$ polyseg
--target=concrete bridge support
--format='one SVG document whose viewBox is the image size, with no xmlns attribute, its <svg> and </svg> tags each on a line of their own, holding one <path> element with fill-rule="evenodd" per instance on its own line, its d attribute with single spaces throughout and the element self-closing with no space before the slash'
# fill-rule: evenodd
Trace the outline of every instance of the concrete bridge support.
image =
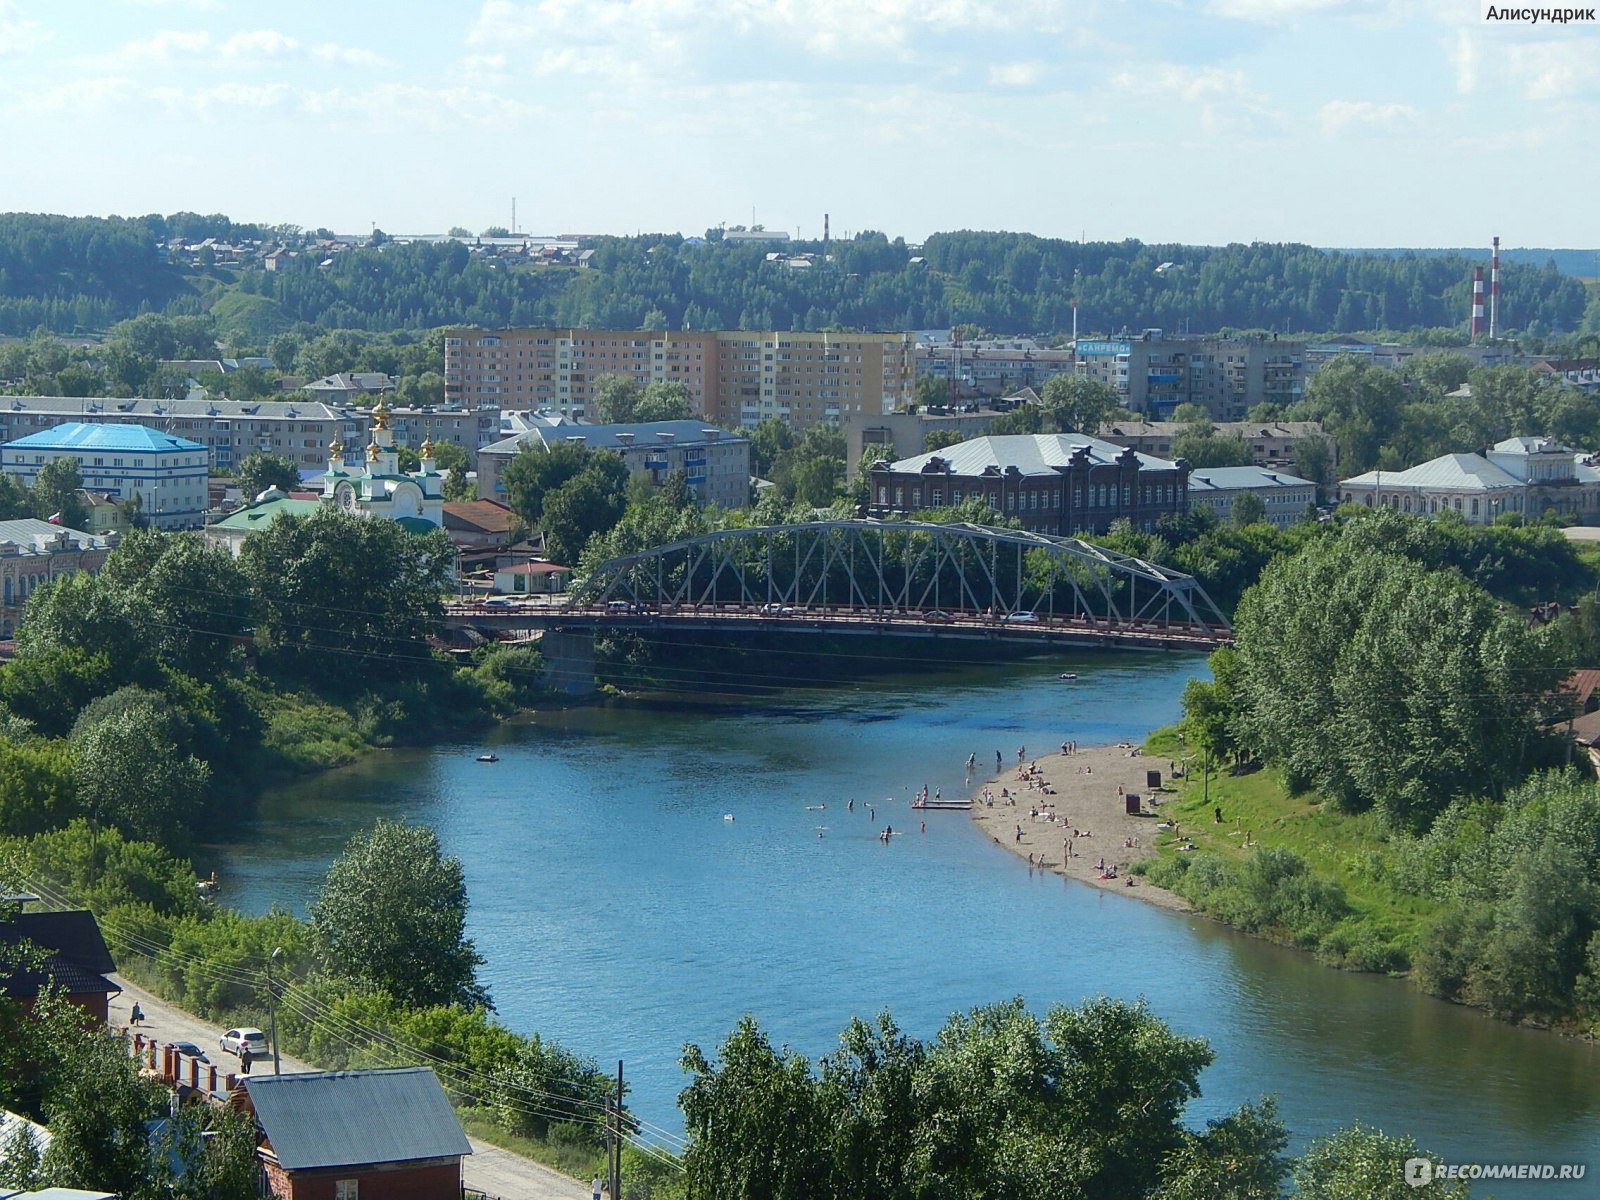
<svg viewBox="0 0 1600 1200">
<path fill-rule="evenodd" d="M 551 689 L 567 694 L 581 696 L 593 694 L 596 690 L 595 672 L 594 634 L 592 629 L 579 628 L 571 630 L 549 629 L 542 634 L 540 645 L 545 661 L 545 685 Z"/>
</svg>

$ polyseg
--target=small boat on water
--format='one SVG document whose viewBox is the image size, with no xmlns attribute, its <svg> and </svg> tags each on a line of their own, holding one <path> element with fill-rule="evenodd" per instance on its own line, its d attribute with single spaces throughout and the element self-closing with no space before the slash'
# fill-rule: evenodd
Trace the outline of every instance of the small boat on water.
<svg viewBox="0 0 1600 1200">
<path fill-rule="evenodd" d="M 478 755 L 476 761 L 483 763 L 493 763 L 499 761 L 498 755 L 491 753 L 485 753 Z"/>
<path fill-rule="evenodd" d="M 1062 680 L 1075 680 L 1079 677 L 1074 673 L 1063 673 L 1058 676 Z"/>
</svg>

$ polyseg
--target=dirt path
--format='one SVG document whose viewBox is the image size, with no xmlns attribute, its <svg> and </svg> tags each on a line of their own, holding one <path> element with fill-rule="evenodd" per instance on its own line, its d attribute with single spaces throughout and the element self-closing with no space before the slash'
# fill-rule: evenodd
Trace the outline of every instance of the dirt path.
<svg viewBox="0 0 1600 1200">
<path fill-rule="evenodd" d="M 1039 868 L 1185 912 L 1191 907 L 1182 898 L 1127 872 L 1128 865 L 1151 854 L 1156 836 L 1171 834 L 1159 809 L 1173 794 L 1149 789 L 1146 772 L 1158 770 L 1165 785 L 1173 764 L 1137 753 L 1135 744 L 1086 747 L 1066 755 L 1056 746 L 1047 754 L 1025 754 L 1019 762 L 1014 747 L 1001 774 L 975 791 L 971 818 L 995 841 Z M 1140 796 L 1140 816 L 1126 812 L 1126 792 Z"/>
<path fill-rule="evenodd" d="M 589 1186 L 550 1168 L 476 1139 L 470 1139 L 474 1153 L 463 1161 L 465 1184 L 505 1200 L 588 1200 Z M 137 1002 L 145 1017 L 139 1031 L 161 1043 L 190 1040 L 202 1048 L 219 1070 L 237 1071 L 237 1059 L 217 1048 L 221 1029 L 160 999 L 122 977 L 113 974 L 112 980 L 125 990 L 110 1001 L 109 1025 L 120 1030 L 127 1027 L 132 1003 Z M 317 1069 L 284 1054 L 281 1061 L 284 1074 L 307 1072 Z M 255 1073 L 271 1073 L 272 1063 L 270 1055 L 255 1063 Z"/>
</svg>

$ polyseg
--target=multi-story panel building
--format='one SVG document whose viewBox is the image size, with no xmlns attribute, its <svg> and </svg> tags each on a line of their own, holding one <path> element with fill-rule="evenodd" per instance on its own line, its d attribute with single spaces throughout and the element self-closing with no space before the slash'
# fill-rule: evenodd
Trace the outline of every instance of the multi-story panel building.
<svg viewBox="0 0 1600 1200">
<path fill-rule="evenodd" d="M 259 450 L 282 454 L 302 469 L 324 465 L 328 443 L 340 440 L 348 453 L 357 454 L 367 443 L 371 420 L 368 410 L 332 406 L 312 401 L 168 400 L 16 396 L 0 398 L 0 441 L 7 441 L 70 422 L 104 425 L 141 425 L 199 443 L 210 451 L 212 467 L 227 474 L 249 453 Z"/>
<path fill-rule="evenodd" d="M 1212 423 L 1213 432 L 1219 437 L 1237 437 L 1244 441 L 1255 466 L 1286 466 L 1294 464 L 1297 446 L 1307 439 L 1320 438 L 1327 448 L 1330 468 L 1337 468 L 1338 447 L 1336 440 L 1325 435 L 1320 422 L 1265 422 L 1233 421 Z M 1189 430 L 1190 426 L 1182 422 L 1119 421 L 1100 431 L 1105 440 L 1160 457 L 1170 456 L 1175 438 Z"/>
<path fill-rule="evenodd" d="M 870 471 L 869 512 L 874 517 L 956 505 L 970 499 L 981 499 L 997 512 L 1018 519 L 1026 530 L 1054 535 L 1105 531 L 1114 519 L 1127 518 L 1138 528 L 1152 530 L 1158 517 L 1186 511 L 1188 464 L 1163 460 L 1079 434 L 982 436 L 933 452 L 890 463 L 875 464 Z"/>
<path fill-rule="evenodd" d="M 469 409 L 491 408 L 545 410 L 572 418 L 595 417 L 591 407 L 597 380 L 607 374 L 627 376 L 642 386 L 659 381 L 680 383 L 688 389 L 697 414 L 714 419 L 717 335 L 697 332 L 517 328 L 491 331 L 473 328 L 452 328 L 444 330 L 445 394 L 447 402 Z"/>
<path fill-rule="evenodd" d="M 1305 374 L 1304 344 L 1273 338 L 1169 337 L 1154 328 L 1132 338 L 1079 340 L 1076 347 L 1078 373 L 1104 381 L 1118 391 L 1126 407 L 1142 415 L 1165 420 L 1180 403 L 1196 403 L 1206 408 L 1219 420 L 1238 420 L 1257 404 L 1268 402 L 1289 406 L 1302 397 Z"/>
<path fill-rule="evenodd" d="M 507 501 L 500 475 L 505 465 L 525 447 L 543 449 L 564 442 L 613 451 L 621 456 L 631 472 L 659 485 L 673 469 L 683 469 L 690 487 L 702 501 L 728 508 L 744 507 L 750 499 L 750 440 L 697 421 L 669 421 L 632 424 L 600 425 L 564 425 L 527 431 L 480 449 L 477 475 L 479 498 Z"/>
<path fill-rule="evenodd" d="M 1007 396 L 1026 386 L 1039 390 L 1047 380 L 1058 374 L 1071 374 L 1075 369 L 1075 357 L 1071 349 L 1041 348 L 1033 339 L 986 339 L 962 343 L 949 340 L 931 342 L 919 339 L 916 345 L 915 369 L 917 374 L 950 382 L 952 400 L 958 403 Z"/>
<path fill-rule="evenodd" d="M 889 413 L 915 400 L 915 344 L 910 333 L 745 332 L 717 332 L 718 351 L 716 408 L 712 418 L 726 425 L 750 428 L 772 416 L 799 430 L 818 424 L 837 424 L 850 414 Z"/>
<path fill-rule="evenodd" d="M 138 496 L 142 516 L 159 529 L 200 528 L 208 503 L 209 452 L 202 444 L 139 425 L 100 425 L 69 422 L 0 444 L 0 470 L 32 488 L 45 465 L 61 459 L 75 459 L 84 487 L 126 501 Z"/>
<path fill-rule="evenodd" d="M 573 329 L 515 329 L 492 331 L 456 328 L 444 331 L 446 400 L 467 407 L 527 408 L 572 418 L 593 418 L 592 404 L 598 380 L 605 375 L 624 375 L 643 386 L 660 380 L 684 385 L 699 418 L 749 429 L 767 417 L 781 418 L 797 429 L 840 420 L 850 412 L 889 412 L 914 398 L 915 358 L 911 335 L 898 333 L 613 331 Z"/>
<path fill-rule="evenodd" d="M 397 444 L 416 449 L 426 441 L 434 443 L 450 442 L 463 448 L 467 454 L 469 467 L 475 467 L 478 449 L 501 438 L 501 413 L 498 406 L 465 409 L 426 406 L 418 408 L 391 408 L 391 424 Z"/>
</svg>

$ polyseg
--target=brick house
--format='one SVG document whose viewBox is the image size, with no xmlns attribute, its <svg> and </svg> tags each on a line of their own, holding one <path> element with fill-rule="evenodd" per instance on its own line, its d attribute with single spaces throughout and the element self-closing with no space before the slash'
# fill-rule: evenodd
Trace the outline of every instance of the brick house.
<svg viewBox="0 0 1600 1200">
<path fill-rule="evenodd" d="M 239 1079 L 245 1104 L 253 1113 L 263 1136 L 259 1151 L 273 1196 L 281 1200 L 460 1200 L 462 1184 L 461 1158 L 473 1151 L 432 1069 L 416 1068 L 249 1076 Z"/>
<path fill-rule="evenodd" d="M 116 969 L 92 912 L 85 910 L 18 913 L 8 919 L 0 915 L 0 992 L 29 1009 L 40 991 L 51 981 L 65 992 L 67 1000 L 103 1026 L 107 1021 L 109 996 L 122 990 L 105 976 Z M 13 949 L 25 942 L 44 956 L 36 965 L 15 963 Z"/>
</svg>

